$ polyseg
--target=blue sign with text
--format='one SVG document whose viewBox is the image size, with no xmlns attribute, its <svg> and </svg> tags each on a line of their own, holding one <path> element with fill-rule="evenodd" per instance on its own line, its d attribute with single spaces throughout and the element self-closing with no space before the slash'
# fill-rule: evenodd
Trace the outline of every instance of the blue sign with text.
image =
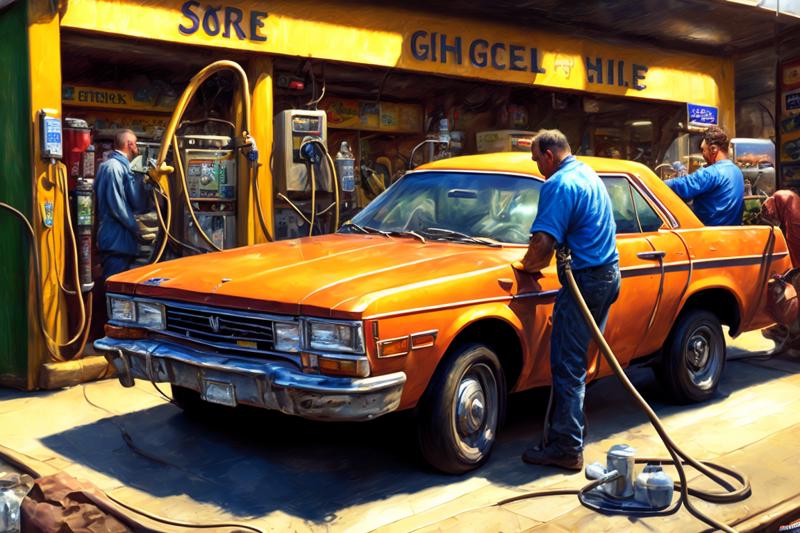
<svg viewBox="0 0 800 533">
<path fill-rule="evenodd" d="M 689 125 L 700 126 L 707 126 L 718 125 L 718 109 L 717 107 L 692 104 L 687 104 L 688 120 Z"/>
</svg>

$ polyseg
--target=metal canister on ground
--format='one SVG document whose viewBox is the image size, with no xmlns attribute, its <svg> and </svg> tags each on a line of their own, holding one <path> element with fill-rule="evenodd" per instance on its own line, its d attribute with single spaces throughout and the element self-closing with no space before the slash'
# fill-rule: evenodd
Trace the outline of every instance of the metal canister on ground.
<svg viewBox="0 0 800 533">
<path fill-rule="evenodd" d="M 603 485 L 604 490 L 611 496 L 618 498 L 626 498 L 634 495 L 633 481 L 635 462 L 635 449 L 627 444 L 619 444 L 611 447 L 607 453 L 607 471 L 616 470 L 622 476 L 611 483 Z"/>
</svg>

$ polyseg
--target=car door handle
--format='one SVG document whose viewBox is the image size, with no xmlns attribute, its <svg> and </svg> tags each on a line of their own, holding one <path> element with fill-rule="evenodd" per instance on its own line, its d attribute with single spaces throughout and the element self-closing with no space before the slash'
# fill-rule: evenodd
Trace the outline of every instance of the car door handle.
<svg viewBox="0 0 800 533">
<path fill-rule="evenodd" d="M 655 260 L 662 259 L 666 256 L 666 252 L 662 251 L 653 251 L 649 252 L 641 252 L 637 254 L 637 258 L 648 260 Z"/>
</svg>

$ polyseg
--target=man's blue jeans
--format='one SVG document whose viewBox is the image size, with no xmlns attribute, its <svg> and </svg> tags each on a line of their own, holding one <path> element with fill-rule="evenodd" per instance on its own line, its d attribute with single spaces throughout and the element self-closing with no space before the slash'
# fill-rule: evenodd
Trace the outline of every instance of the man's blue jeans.
<svg viewBox="0 0 800 533">
<path fill-rule="evenodd" d="M 584 321 L 578 303 L 572 295 L 565 276 L 559 267 L 559 279 L 562 284 L 554 305 L 551 345 L 551 361 L 553 400 L 548 437 L 548 445 L 567 455 L 576 455 L 582 453 L 583 447 L 584 417 L 583 411 L 587 369 L 587 352 L 591 337 L 590 329 Z M 603 266 L 573 271 L 578 286 L 597 324 L 604 330 L 611 304 L 617 299 L 620 287 L 620 276 L 618 262 Z"/>
</svg>

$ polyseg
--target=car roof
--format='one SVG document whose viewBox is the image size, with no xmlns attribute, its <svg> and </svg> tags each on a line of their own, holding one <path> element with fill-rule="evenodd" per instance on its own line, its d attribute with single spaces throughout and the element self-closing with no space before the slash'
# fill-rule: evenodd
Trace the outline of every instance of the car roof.
<svg viewBox="0 0 800 533">
<path fill-rule="evenodd" d="M 666 208 L 678 221 L 680 226 L 686 228 L 702 227 L 702 224 L 687 205 L 671 191 L 663 181 L 649 168 L 641 163 L 627 160 L 585 156 L 576 156 L 578 160 L 584 162 L 598 173 L 623 173 L 636 176 L 648 188 L 655 193 Z M 544 179 L 528 151 L 523 152 L 502 152 L 454 157 L 431 162 L 417 167 L 416 171 L 433 170 L 440 170 L 498 172 L 529 175 L 537 178 Z"/>
<path fill-rule="evenodd" d="M 421 165 L 414 170 L 469 170 L 507 172 L 527 174 L 541 178 L 543 177 L 539 172 L 536 164 L 532 161 L 530 153 L 526 152 L 504 152 L 462 156 L 439 160 Z M 597 172 L 622 172 L 640 175 L 645 174 L 651 174 L 651 170 L 641 163 L 618 159 L 583 156 L 575 156 L 581 161 L 593 168 Z"/>
</svg>

